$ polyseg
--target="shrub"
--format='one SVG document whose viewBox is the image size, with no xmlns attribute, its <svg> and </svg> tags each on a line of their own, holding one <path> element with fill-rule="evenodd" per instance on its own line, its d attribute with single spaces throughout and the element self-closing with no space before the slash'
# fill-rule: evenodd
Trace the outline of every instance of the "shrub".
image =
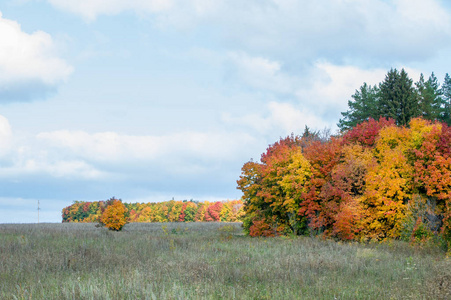
<svg viewBox="0 0 451 300">
<path fill-rule="evenodd" d="M 106 227 L 111 230 L 120 231 L 126 223 L 126 215 L 127 209 L 121 201 L 117 199 L 112 199 L 111 204 L 106 208 L 101 217 L 101 223 Z"/>
</svg>

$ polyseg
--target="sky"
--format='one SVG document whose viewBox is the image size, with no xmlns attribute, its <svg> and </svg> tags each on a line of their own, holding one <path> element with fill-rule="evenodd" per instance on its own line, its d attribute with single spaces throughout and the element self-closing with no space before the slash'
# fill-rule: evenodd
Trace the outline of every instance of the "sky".
<svg viewBox="0 0 451 300">
<path fill-rule="evenodd" d="M 451 64 L 451 4 L 444 0 L 190 0 L 1 0 L 0 5 L 0 223 L 37 223 L 40 201 L 39 222 L 61 222 L 61 210 L 75 201 L 96 201 L 117 197 L 126 202 L 152 202 L 189 199 L 215 201 L 240 198 L 241 194 L 235 187 L 243 164 L 251 159 L 258 160 L 269 144 L 292 133 L 301 135 L 306 125 L 313 130 L 328 128 L 333 132 L 353 93 L 365 82 L 372 85 L 381 82 L 390 68 L 405 69 L 414 81 L 424 72 L 426 79 L 433 71 L 441 83 Z"/>
</svg>

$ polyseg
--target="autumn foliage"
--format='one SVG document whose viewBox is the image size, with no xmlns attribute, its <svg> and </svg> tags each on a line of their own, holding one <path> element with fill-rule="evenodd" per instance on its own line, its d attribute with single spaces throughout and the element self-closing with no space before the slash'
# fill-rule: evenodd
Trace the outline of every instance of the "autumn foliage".
<svg viewBox="0 0 451 300">
<path fill-rule="evenodd" d="M 187 222 L 214 221 L 221 222 L 240 222 L 244 215 L 242 200 L 232 200 L 212 202 L 183 201 L 169 200 L 171 201 L 152 203 L 121 203 L 126 209 L 124 214 L 126 222 Z M 115 203 L 114 198 L 104 201 L 85 202 L 77 201 L 62 210 L 62 216 L 63 222 L 102 222 L 106 210 L 110 214 L 118 213 L 118 210 L 109 207 Z"/>
<path fill-rule="evenodd" d="M 117 199 L 110 199 L 109 201 L 110 203 L 101 215 L 100 222 L 102 224 L 106 227 L 111 230 L 120 231 L 125 224 L 127 223 L 126 219 L 126 215 L 127 209 L 121 201 Z"/>
<path fill-rule="evenodd" d="M 251 161 L 244 164 L 237 186 L 243 193 L 242 199 L 246 215 L 243 222 L 244 229 L 252 236 L 269 236 L 283 234 L 318 234 L 344 240 L 381 240 L 391 238 L 403 238 L 412 239 L 439 235 L 451 239 L 451 128 L 446 125 L 417 118 L 410 121 L 409 126 L 397 126 L 394 121 L 382 118 L 378 121 L 371 119 L 342 134 L 325 140 L 308 136 L 288 136 L 269 146 L 258 162 Z"/>
</svg>

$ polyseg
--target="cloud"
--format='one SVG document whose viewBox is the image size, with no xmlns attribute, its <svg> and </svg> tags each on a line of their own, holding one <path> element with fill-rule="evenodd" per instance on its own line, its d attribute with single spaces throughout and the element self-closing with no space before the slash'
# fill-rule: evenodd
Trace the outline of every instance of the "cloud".
<svg viewBox="0 0 451 300">
<path fill-rule="evenodd" d="M 22 31 L 20 26 L 17 22 L 3 18 L 0 12 L 0 35 L 2 38 L 0 45 L 0 98 L 4 101 L 25 101 L 45 96 L 55 90 L 57 86 L 69 76 L 73 68 L 62 59 L 56 56 L 56 48 L 52 38 L 49 34 L 42 31 L 37 31 L 31 34 L 26 33 Z"/>
<path fill-rule="evenodd" d="M 297 93 L 300 100 L 309 99 L 316 99 L 310 104 L 316 111 L 320 110 L 323 112 L 329 110 L 344 110 L 347 106 L 347 102 L 358 88 L 365 82 L 371 85 L 375 85 L 384 80 L 387 70 L 383 69 L 363 69 L 355 66 L 347 65 L 335 65 L 329 62 L 323 61 L 319 61 L 315 63 L 314 67 L 311 71 L 311 85 L 307 88 L 300 89 Z"/>
<path fill-rule="evenodd" d="M 62 131 L 44 132 L 37 135 L 37 139 L 48 145 L 67 151 L 66 153 L 78 158 L 86 159 L 92 161 L 112 163 L 111 164 L 137 161 L 158 162 L 162 159 L 173 159 L 178 162 L 187 159 L 195 159 L 199 161 L 230 160 L 240 153 L 241 146 L 254 142 L 254 140 L 250 135 L 241 133 L 219 133 L 184 132 L 176 133 L 164 136 L 139 136 L 121 135 L 114 132 L 104 132 L 91 134 L 83 131 L 74 131 L 60 130 Z"/>
<path fill-rule="evenodd" d="M 14 132 L 5 117 L 0 116 L 0 152 L 5 155 L 0 156 L 0 188 L 13 185 L 18 187 L 7 191 L 17 191 L 7 196 L 22 196 L 25 192 L 23 186 L 28 186 L 31 193 L 37 188 L 41 189 L 48 185 L 49 195 L 54 191 L 64 194 L 62 186 L 74 184 L 71 189 L 84 184 L 83 190 L 99 194 L 99 189 L 108 189 L 130 193 L 135 190 L 142 191 L 135 195 L 140 197 L 151 186 L 154 192 L 167 192 L 173 190 L 180 192 L 203 190 L 233 186 L 243 162 L 262 152 L 266 144 L 252 135 L 239 131 L 209 131 L 205 132 L 189 131 L 182 131 L 166 135 L 127 135 L 114 132 L 103 132 L 91 133 L 84 131 L 59 130 L 32 135 L 22 132 Z M 76 190 L 78 194 L 84 192 Z"/>
<path fill-rule="evenodd" d="M 325 127 L 331 127 L 332 124 L 325 122 L 305 106 L 301 107 L 285 102 L 279 102 L 271 101 L 266 105 L 264 110 L 240 116 L 232 116 L 229 114 L 223 114 L 222 118 L 224 122 L 250 128 L 269 138 L 268 142 L 272 142 L 279 137 L 288 135 L 292 133 L 297 134 L 301 134 L 306 126 L 312 128 L 321 129 Z"/>
<path fill-rule="evenodd" d="M 47 0 L 56 7 L 80 15 L 87 20 L 93 21 L 100 15 L 116 15 L 126 11 L 131 11 L 141 16 L 151 16 L 152 22 L 160 27 L 173 27 L 183 30 L 194 30 L 205 25 L 221 35 L 222 43 L 233 49 L 239 49 L 262 56 L 273 55 L 280 58 L 288 54 L 292 57 L 290 63 L 301 65 L 305 59 L 318 58 L 328 58 L 337 62 L 343 60 L 364 62 L 375 61 L 382 65 L 389 59 L 403 61 L 411 61 L 430 56 L 441 48 L 450 46 L 451 24 L 450 14 L 438 0 L 372 0 L 364 1 L 350 0 L 346 1 L 328 0 L 320 2 L 314 1 L 270 0 L 266 1 L 254 0 L 245 1 L 237 0 L 130 0 Z"/>
<path fill-rule="evenodd" d="M 17 138 L 6 164 L 0 167 L 0 177 L 7 178 L 17 178 L 35 175 L 49 176 L 56 179 L 93 180 L 101 182 L 107 180 L 117 180 L 125 182 L 133 178 L 141 180 L 144 173 L 147 178 L 157 178 L 162 181 L 165 176 L 177 178 L 182 181 L 197 176 L 206 176 L 216 172 L 225 167 L 226 173 L 230 171 L 226 168 L 232 164 L 239 164 L 248 158 L 250 152 L 257 153 L 261 150 L 262 144 L 249 134 L 241 133 L 214 132 L 206 133 L 186 131 L 163 136 L 137 136 L 123 135 L 113 132 L 90 133 L 82 131 L 61 130 L 39 133 L 35 138 L 21 139 Z"/>
<path fill-rule="evenodd" d="M 395 0 L 396 9 L 404 18 L 413 22 L 414 23 L 407 23 L 406 26 L 411 26 L 416 23 L 424 23 L 430 26 L 434 26 L 437 30 L 445 31 L 449 32 L 450 28 L 450 16 L 444 9 L 437 1 L 411 0 Z"/>
<path fill-rule="evenodd" d="M 35 158 L 29 157 L 22 160 L 14 160 L 14 165 L 0 168 L 0 177 L 7 178 L 15 178 L 25 176 L 49 176 L 54 178 L 73 179 L 84 179 L 82 180 L 91 179 L 99 179 L 108 177 L 107 173 L 98 170 L 83 161 L 77 160 L 53 160 L 48 157 L 42 158 L 44 157 Z"/>
<path fill-rule="evenodd" d="M 23 176 L 30 176 L 37 175 L 58 178 L 85 179 L 94 179 L 105 178 L 109 174 L 96 169 L 88 163 L 82 160 L 74 158 L 69 158 L 64 155 L 55 155 L 52 149 L 40 143 L 38 139 L 26 136 L 21 136 L 15 135 L 9 123 L 8 119 L 0 114 L 0 177 L 11 180 Z"/>
<path fill-rule="evenodd" d="M 0 158 L 4 155 L 10 151 L 11 146 L 11 142 L 12 136 L 11 127 L 7 119 L 4 117 L 0 115 Z"/>
<path fill-rule="evenodd" d="M 235 80 L 243 85 L 262 91 L 271 91 L 269 92 L 292 94 L 294 90 L 299 83 L 299 79 L 290 75 L 283 71 L 281 62 L 258 56 L 252 56 L 243 52 L 229 52 L 224 63 L 229 66 L 228 68 L 229 76 L 233 76 Z"/>
<path fill-rule="evenodd" d="M 281 63 L 260 57 L 252 57 L 247 54 L 233 54 L 234 61 L 229 61 L 235 65 L 233 75 L 236 81 L 249 88 L 257 90 L 263 105 L 254 108 L 252 112 L 233 116 L 229 113 L 224 113 L 222 117 L 224 122 L 252 129 L 263 135 L 277 137 L 284 134 L 301 133 L 305 126 L 320 129 L 327 127 L 335 131 L 337 122 L 341 117 L 341 113 L 348 109 L 347 102 L 355 92 L 365 82 L 371 85 L 376 85 L 384 80 L 387 70 L 382 68 L 366 69 L 351 65 L 339 65 L 323 60 L 315 62 L 310 68 L 306 68 L 303 75 L 293 75 L 283 70 Z M 411 78 L 415 81 L 419 79 L 420 71 L 400 65 L 395 67 L 399 69 L 405 68 Z M 265 95 L 265 92 L 270 94 L 274 93 L 274 96 Z"/>
<path fill-rule="evenodd" d="M 225 117 L 228 121 L 241 119 L 240 124 L 256 124 L 260 132 L 264 132 L 274 126 L 284 130 L 293 130 L 297 129 L 293 120 L 297 118 L 311 122 L 316 126 L 321 126 L 328 123 L 320 119 L 331 119 L 326 115 L 344 111 L 347 107 L 347 102 L 358 88 L 365 82 L 372 85 L 377 84 L 383 80 L 387 70 L 381 68 L 367 69 L 353 65 L 334 64 L 325 60 L 318 60 L 301 72 L 291 73 L 281 62 L 264 57 L 254 56 L 244 52 L 230 52 L 223 59 L 227 81 L 236 84 L 245 89 L 249 89 L 253 92 L 257 91 L 259 96 L 266 104 L 266 108 L 256 107 L 254 111 L 243 118 L 232 118 L 226 115 Z M 286 116 L 282 116 L 282 110 Z"/>
<path fill-rule="evenodd" d="M 57 0 L 48 0 L 51 4 L 60 9 L 69 11 L 76 14 L 83 16 L 86 20 L 91 21 L 95 19 L 99 15 L 115 15 L 125 11 L 131 10 L 137 13 L 144 13 L 142 12 L 153 13 L 163 12 L 172 8 L 174 4 L 172 0 L 131 0 L 127 1 L 121 0 L 81 0 L 77 1 Z"/>
</svg>

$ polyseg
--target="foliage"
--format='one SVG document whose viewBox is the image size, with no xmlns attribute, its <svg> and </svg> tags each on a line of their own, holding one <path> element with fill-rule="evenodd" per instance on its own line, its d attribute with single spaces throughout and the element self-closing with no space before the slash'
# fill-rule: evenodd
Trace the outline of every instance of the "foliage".
<svg viewBox="0 0 451 300">
<path fill-rule="evenodd" d="M 295 233 L 304 230 L 305 220 L 297 214 L 297 210 L 300 204 L 303 200 L 304 186 L 309 179 L 312 173 L 310 164 L 304 157 L 300 148 L 302 138 L 290 136 L 271 145 L 262 156 L 260 164 L 252 161 L 245 164 L 242 169 L 242 174 L 237 182 L 239 188 L 243 193 L 244 210 L 246 214 L 246 220 L 243 225 L 246 231 L 252 235 L 276 235 L 282 231 L 290 231 Z"/>
<path fill-rule="evenodd" d="M 221 221 L 220 218 L 220 213 L 223 206 L 223 204 L 222 203 L 218 201 L 212 205 L 208 206 L 205 213 L 205 221 Z"/>
<path fill-rule="evenodd" d="M 215 203 L 191 201 L 180 201 L 170 200 L 170 201 L 154 203 L 123 203 L 127 210 L 125 214 L 126 222 L 184 222 L 207 221 L 230 222 L 240 222 L 244 216 L 242 200 L 231 200 L 215 202 Z M 76 201 L 71 205 L 62 210 L 62 222 L 81 222 L 85 223 L 101 221 L 101 217 L 105 210 L 114 202 L 113 198 L 109 200 L 89 202 Z"/>
<path fill-rule="evenodd" d="M 318 234 L 343 240 L 374 240 L 399 239 L 422 241 L 446 239 L 451 241 L 451 128 L 445 124 L 429 121 L 422 118 L 412 118 L 407 126 L 396 125 L 395 119 L 381 118 L 377 121 L 372 118 L 350 129 L 341 136 L 331 137 L 327 140 L 315 139 L 306 139 L 306 135 L 283 138 L 268 147 L 259 162 L 250 161 L 243 165 L 238 187 L 243 193 L 242 199 L 246 215 L 243 221 L 245 232 L 252 236 L 275 236 L 283 234 Z"/>
<path fill-rule="evenodd" d="M 102 214 L 100 221 L 104 226 L 111 230 L 120 231 L 126 223 L 126 216 L 127 208 L 122 204 L 121 200 L 111 198 L 109 201 L 110 203 L 106 208 Z"/>
</svg>

